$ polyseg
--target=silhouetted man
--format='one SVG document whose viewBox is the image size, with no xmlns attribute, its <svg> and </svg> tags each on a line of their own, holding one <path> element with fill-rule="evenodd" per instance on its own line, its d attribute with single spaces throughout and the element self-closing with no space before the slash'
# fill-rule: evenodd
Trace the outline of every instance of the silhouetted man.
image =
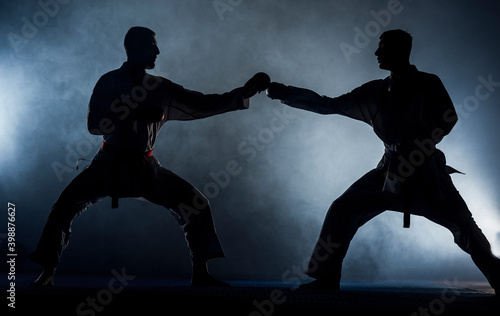
<svg viewBox="0 0 500 316">
<path fill-rule="evenodd" d="M 228 284 L 216 279 L 209 274 L 206 263 L 210 258 L 225 257 L 213 224 L 209 202 L 196 188 L 169 170 L 162 167 L 157 159 L 152 155 L 157 135 L 164 123 L 170 120 L 190 120 L 199 119 L 230 111 L 248 108 L 250 97 L 268 87 L 270 81 L 268 75 L 261 73 L 257 74 L 242 87 L 223 94 L 206 95 L 186 89 L 165 78 L 148 74 L 144 69 L 153 69 L 159 52 L 154 32 L 145 27 L 133 27 L 126 34 L 124 44 L 128 59 L 121 67 L 102 76 L 93 90 L 88 109 L 87 126 L 91 134 L 103 136 L 103 144 L 89 166 L 82 171 L 64 190 L 52 208 L 36 250 L 30 255 L 30 259 L 44 266 L 44 270 L 33 286 L 52 286 L 54 274 L 62 252 L 68 243 L 73 219 L 92 205 L 107 196 L 112 197 L 112 207 L 118 207 L 118 198 L 125 197 L 141 198 L 169 209 L 183 229 L 191 253 L 193 266 L 192 285 L 201 286 L 228 286 Z"/>
<path fill-rule="evenodd" d="M 312 91 L 272 82 L 267 92 L 269 98 L 282 100 L 286 105 L 322 114 L 340 114 L 369 124 L 385 146 L 385 152 L 378 166 L 363 176 L 333 203 L 327 213 L 318 241 L 313 252 L 307 274 L 316 279 L 301 288 L 338 289 L 341 276 L 342 263 L 350 243 L 358 228 L 377 215 L 387 210 L 404 212 L 404 225 L 409 228 L 409 214 L 421 215 L 449 229 L 459 247 L 468 253 L 496 291 L 500 288 L 500 260 L 492 254 L 490 244 L 476 224 L 464 201 L 454 186 L 449 174 L 457 171 L 445 164 L 445 155 L 435 147 L 452 129 L 458 119 L 452 102 L 440 79 L 434 75 L 418 71 L 409 61 L 413 37 L 401 30 L 393 30 L 382 33 L 376 53 L 380 68 L 391 72 L 388 78 L 369 82 L 344 95 L 334 98 L 319 95 Z M 325 243 L 333 247 L 325 250 Z"/>
</svg>

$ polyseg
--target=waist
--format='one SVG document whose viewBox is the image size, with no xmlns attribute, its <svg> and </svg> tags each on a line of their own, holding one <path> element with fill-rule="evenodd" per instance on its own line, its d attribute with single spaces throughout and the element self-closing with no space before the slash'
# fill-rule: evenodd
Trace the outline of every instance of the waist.
<svg viewBox="0 0 500 316">
<path fill-rule="evenodd" d="M 103 141 L 102 144 L 101 148 L 106 152 L 114 155 L 121 156 L 140 156 L 151 157 L 153 154 L 153 150 L 143 152 L 136 150 L 110 144 Z"/>
</svg>

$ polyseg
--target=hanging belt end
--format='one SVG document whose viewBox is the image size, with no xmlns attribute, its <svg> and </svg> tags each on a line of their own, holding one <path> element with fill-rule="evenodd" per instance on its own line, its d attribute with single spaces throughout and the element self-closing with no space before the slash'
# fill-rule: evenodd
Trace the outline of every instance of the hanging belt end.
<svg viewBox="0 0 500 316">
<path fill-rule="evenodd" d="M 116 197 L 112 197 L 111 206 L 112 209 L 118 208 L 118 198 Z"/>
<path fill-rule="evenodd" d="M 403 225 L 404 228 L 409 228 L 410 226 L 410 213 L 408 212 L 404 212 Z"/>
</svg>

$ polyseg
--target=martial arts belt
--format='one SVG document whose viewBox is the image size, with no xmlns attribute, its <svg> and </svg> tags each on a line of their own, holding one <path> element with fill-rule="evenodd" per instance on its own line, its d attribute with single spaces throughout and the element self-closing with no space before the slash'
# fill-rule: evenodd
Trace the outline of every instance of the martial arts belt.
<svg viewBox="0 0 500 316">
<path fill-rule="evenodd" d="M 144 153 L 111 145 L 103 141 L 102 145 L 102 149 L 106 152 L 114 156 L 114 159 L 111 171 L 111 187 L 110 196 L 112 200 L 111 205 L 112 208 L 118 208 L 118 199 L 121 197 L 139 197 L 141 190 L 149 190 L 152 178 L 152 169 L 148 158 L 152 156 L 153 150 Z M 142 185 L 142 187 L 134 189 L 134 185 L 137 186 Z M 127 186 L 124 189 L 123 185 Z"/>
<path fill-rule="evenodd" d="M 411 177 L 416 171 L 423 175 L 425 180 L 420 184 L 428 194 L 428 197 L 434 200 L 440 200 L 445 198 L 446 182 L 443 185 L 440 178 L 443 171 L 447 174 L 459 173 L 465 174 L 447 165 L 444 154 L 438 149 L 434 150 L 431 155 L 426 156 L 426 162 L 418 166 L 418 171 L 416 170 L 417 165 L 413 171 L 408 171 L 409 175 L 404 178 L 400 173 L 399 166 L 397 157 L 401 154 L 397 150 L 396 146 L 391 146 L 386 149 L 384 157 L 387 168 L 386 176 L 384 184 L 383 191 L 401 195 L 403 199 L 403 215 L 404 213 L 403 225 L 406 229 L 410 227 L 411 192 L 410 182 L 412 181 Z"/>
<path fill-rule="evenodd" d="M 399 175 L 398 165 L 395 158 L 401 154 L 395 149 L 395 145 L 393 148 L 387 148 L 385 154 L 384 158 L 387 159 L 387 170 L 383 188 L 382 191 L 401 195 L 403 200 L 403 228 L 410 228 L 410 212 L 411 214 L 410 206 L 411 202 L 410 195 L 410 191 L 406 183 L 404 183 L 407 179 Z"/>
</svg>

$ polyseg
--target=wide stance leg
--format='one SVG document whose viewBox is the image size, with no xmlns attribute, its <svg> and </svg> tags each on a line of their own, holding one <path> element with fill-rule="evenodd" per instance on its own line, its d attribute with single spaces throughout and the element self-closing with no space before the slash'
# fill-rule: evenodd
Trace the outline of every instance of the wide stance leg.
<svg viewBox="0 0 500 316">
<path fill-rule="evenodd" d="M 491 286 L 497 290 L 500 289 L 500 260 L 492 253 L 490 244 L 485 236 L 474 220 L 465 202 L 453 185 L 450 183 L 452 189 L 445 199 L 426 207 L 423 206 L 422 213 L 430 220 L 449 229 L 453 235 L 455 243 L 463 250 L 471 255 L 472 260 L 488 280 Z"/>
<path fill-rule="evenodd" d="M 160 166 L 155 159 L 151 161 L 153 168 L 153 182 L 150 191 L 144 193 L 143 197 L 153 203 L 161 205 L 169 209 L 185 233 L 185 237 L 192 256 L 197 258 L 206 260 L 218 257 L 225 257 L 216 233 L 209 202 L 195 187 L 185 180 L 168 170 Z"/>
<path fill-rule="evenodd" d="M 93 180 L 94 174 L 94 169 L 90 168 L 86 168 L 66 187 L 52 208 L 35 251 L 28 256 L 31 260 L 43 266 L 45 273 L 32 285 L 39 286 L 51 285 L 54 272 L 60 261 L 61 254 L 68 244 L 71 233 L 71 225 L 73 220 L 84 211 L 99 200 L 103 195 L 97 190 Z"/>
<path fill-rule="evenodd" d="M 330 284 L 338 284 L 341 276 L 342 263 L 352 239 L 359 228 L 372 218 L 388 209 L 397 210 L 402 210 L 402 199 L 396 195 L 382 192 L 384 178 L 379 172 L 372 170 L 366 174 L 353 184 L 346 192 L 333 202 L 327 214 L 317 243 L 313 251 L 309 264 L 307 274 L 313 278 L 326 280 Z"/>
<path fill-rule="evenodd" d="M 192 285 L 207 285 L 224 286 L 229 285 L 217 280 L 208 274 L 206 263 L 209 259 L 225 256 L 216 233 L 209 202 L 196 188 L 189 183 L 172 172 L 160 166 L 156 159 L 150 160 L 153 170 L 153 181 L 150 192 L 145 192 L 143 197 L 153 203 L 161 205 L 169 209 L 185 233 L 185 238 L 189 247 L 193 262 L 193 274 Z"/>
<path fill-rule="evenodd" d="M 356 182 L 340 197 L 331 206 L 325 219 L 321 233 L 312 255 L 307 273 L 318 280 L 302 287 L 309 288 L 331 288 L 338 284 L 341 276 L 342 262 L 352 239 L 358 228 L 375 216 L 385 210 L 402 211 L 403 201 L 400 196 L 384 193 L 380 190 L 384 181 L 377 172 L 371 171 Z M 440 200 L 430 200 L 420 193 L 421 199 L 411 204 L 412 213 L 424 216 L 432 221 L 449 229 L 454 236 L 455 243 L 466 252 L 470 254 L 472 259 L 488 280 L 497 293 L 500 288 L 500 259 L 492 254 L 490 244 L 475 222 L 465 202 L 451 182 L 451 178 L 447 175 L 449 183 L 445 184 L 447 188 L 445 198 Z"/>
</svg>

